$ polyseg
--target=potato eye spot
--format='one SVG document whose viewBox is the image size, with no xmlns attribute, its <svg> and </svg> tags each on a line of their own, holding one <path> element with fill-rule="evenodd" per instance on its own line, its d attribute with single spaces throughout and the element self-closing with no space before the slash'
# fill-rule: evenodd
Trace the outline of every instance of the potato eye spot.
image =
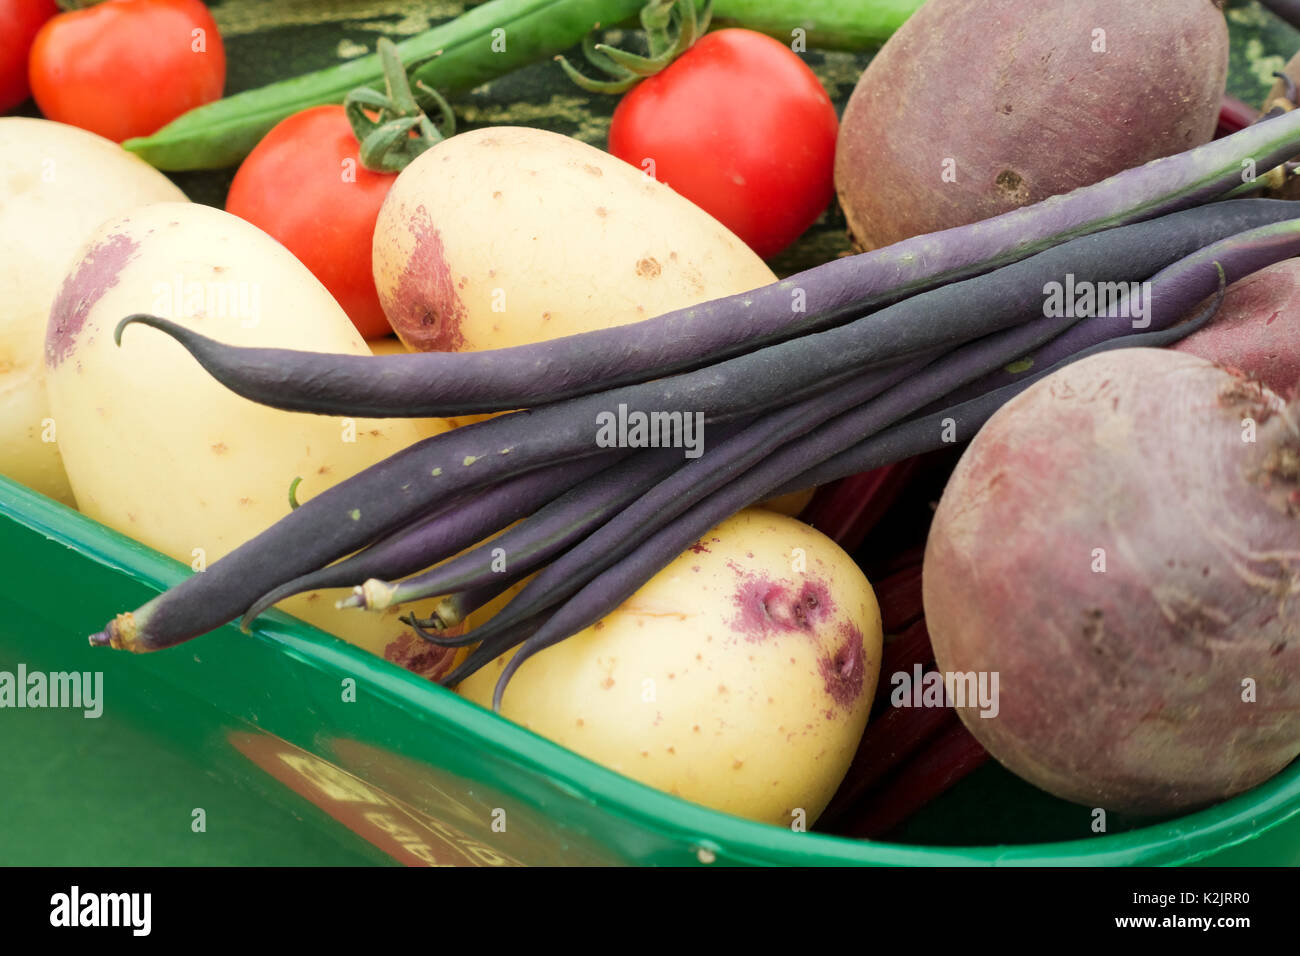
<svg viewBox="0 0 1300 956">
<path fill-rule="evenodd" d="M 808 623 L 808 618 L 807 611 L 801 603 L 795 603 L 791 609 L 791 615 L 797 626 L 804 629 Z"/>
<path fill-rule="evenodd" d="M 659 276 L 662 270 L 660 264 L 652 257 L 647 257 L 638 261 L 636 265 L 636 271 L 638 275 L 644 278 L 654 278 Z"/>
</svg>

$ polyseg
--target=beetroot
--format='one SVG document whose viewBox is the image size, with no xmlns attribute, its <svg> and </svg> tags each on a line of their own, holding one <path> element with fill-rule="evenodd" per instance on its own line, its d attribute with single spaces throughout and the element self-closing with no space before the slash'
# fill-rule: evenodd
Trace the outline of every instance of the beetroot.
<svg viewBox="0 0 1300 956">
<path fill-rule="evenodd" d="M 1128 168 L 1208 142 L 1215 133 L 1228 66 L 1228 35 L 1224 16 L 1212 0 L 927 0 L 869 63 L 845 108 L 836 150 L 834 182 L 851 231 L 862 248 L 875 249 L 913 236 L 971 223 L 1096 182 Z"/>
<path fill-rule="evenodd" d="M 1233 284 L 1227 291 L 1222 304 L 1212 323 L 1176 344 L 1173 348 L 1248 373 L 1281 395 L 1291 395 L 1300 384 L 1300 259 L 1290 259 L 1265 268 Z"/>
<path fill-rule="evenodd" d="M 1196 357 L 1162 350 L 1123 349 L 1082 360 L 1040 381 L 995 413 L 966 451 L 944 493 L 933 523 L 924 564 L 924 605 L 940 672 L 997 672 L 1000 700 L 989 717 L 975 704 L 957 708 L 969 731 L 1006 767 L 1045 790 L 1088 806 L 1138 813 L 1165 813 L 1201 806 L 1249 788 L 1277 772 L 1300 752 L 1300 402 L 1288 405 L 1266 387 Z"/>
</svg>

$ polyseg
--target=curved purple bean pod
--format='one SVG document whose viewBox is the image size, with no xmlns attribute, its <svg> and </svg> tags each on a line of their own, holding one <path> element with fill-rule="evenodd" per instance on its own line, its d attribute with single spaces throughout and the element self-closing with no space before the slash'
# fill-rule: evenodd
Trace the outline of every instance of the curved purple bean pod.
<svg viewBox="0 0 1300 956">
<path fill-rule="evenodd" d="M 1157 160 L 1092 185 L 980 222 L 910 239 L 882 249 L 832 261 L 782 281 L 628 325 L 573 335 L 522 347 L 466 353 L 421 353 L 387 356 L 341 356 L 291 350 L 229 347 L 160 317 L 138 314 L 124 318 L 115 331 L 119 345 L 125 326 L 138 322 L 172 335 L 222 384 L 251 400 L 287 410 L 371 417 L 426 417 L 512 410 L 686 371 L 802 335 L 830 328 L 922 291 L 983 274 L 1081 236 L 1179 211 L 1220 195 L 1240 183 L 1240 160 L 1254 157 L 1261 171 L 1300 153 L 1300 117 L 1285 116 L 1175 156 Z M 1188 244 L 1170 260 L 1219 237 L 1212 231 L 1196 239 L 1195 220 L 1249 214 L 1280 219 L 1284 213 L 1236 208 L 1208 207 L 1186 221 Z M 1218 233 L 1223 236 L 1262 221 L 1254 220 Z M 1248 200 L 1252 204 L 1285 203 L 1275 200 Z"/>
<path fill-rule="evenodd" d="M 1032 298 L 1034 270 L 1069 262 L 1072 250 L 1060 246 L 986 276 L 940 287 L 848 324 L 772 346 L 691 372 L 505 415 L 420 442 L 324 492 L 207 568 L 132 612 L 118 615 L 90 643 L 141 652 L 164 648 L 203 634 L 239 616 L 265 592 L 339 559 L 387 534 L 453 496 L 559 460 L 595 454 L 592 417 L 622 404 L 637 412 L 703 412 L 712 423 L 754 414 L 824 390 L 871 365 L 976 338 L 1026 319 L 1024 314 L 1008 314 L 1009 303 Z M 1144 216 L 1221 191 L 1227 174 L 1221 166 L 1247 148 L 1266 152 L 1256 162 L 1300 148 L 1300 118 L 1287 115 L 1190 152 L 1112 177 L 1103 196 L 1094 186 L 943 235 L 965 237 L 975 247 L 995 236 L 1007 248 L 1032 252 L 1033 240 L 1011 241 L 1015 230 L 1042 231 L 1045 216 L 1070 233 Z M 1180 241 L 1157 223 L 1111 229 L 1106 242 L 1128 241 L 1146 225 L 1156 227 L 1148 248 L 1132 249 L 1123 261 L 1151 253 L 1163 237 L 1165 256 Z M 930 248 L 935 237 L 922 237 L 892 248 L 909 248 L 913 257 Z M 991 311 L 972 317 L 970 310 L 980 301 Z M 1099 219 L 1098 204 L 1111 212 Z"/>
<path fill-rule="evenodd" d="M 119 615 L 90 640 L 92 644 L 142 652 L 164 648 L 203 634 L 243 614 L 259 597 L 302 575 L 315 571 L 392 532 L 454 495 L 494 484 L 508 477 L 558 461 L 602 453 L 596 442 L 598 416 L 624 408 L 638 414 L 701 414 L 712 424 L 760 413 L 826 391 L 872 367 L 896 363 L 901 356 L 915 357 L 1021 323 L 1038 313 L 1044 282 L 1068 269 L 1128 273 L 1139 279 L 1175 257 L 1189 239 L 1163 221 L 1122 227 L 1061 245 L 987 275 L 934 289 L 847 324 L 768 347 L 690 372 L 498 416 L 416 443 L 318 495 L 218 561 L 133 612 Z"/>
<path fill-rule="evenodd" d="M 712 495 L 647 539 L 626 557 L 586 583 L 574 596 L 559 607 L 532 635 L 523 640 L 519 651 L 507 662 L 493 692 L 493 709 L 498 711 L 506 687 L 518 669 L 528 658 L 597 622 L 631 597 L 640 587 L 720 521 L 771 494 L 773 490 L 796 478 L 807 461 L 824 462 L 846 447 L 854 445 L 863 430 L 880 432 L 880 425 L 903 406 L 925 404 L 913 379 L 877 400 L 846 413 L 808 435 L 781 448 L 760 465 Z M 1196 318 L 1173 329 L 1127 336 L 1093 346 L 1040 373 L 1037 379 L 1086 355 L 1115 348 L 1168 345 L 1208 323 L 1222 301 L 1224 284 L 1221 274 L 1219 297 Z M 984 421 L 1000 406 L 1032 383 L 1028 381 L 1007 387 L 980 400 L 988 411 Z M 473 654 L 457 670 L 456 681 L 472 673 L 471 660 L 480 667 L 510 648 L 497 644 L 488 660 L 475 659 Z M 943 433 L 942 421 L 931 415 L 913 428 L 929 427 L 935 437 Z M 942 380 L 946 372 L 936 369 L 934 380 Z M 870 467 L 901 459 L 893 456 Z M 892 454 L 901 451 L 895 444 Z M 951 364 L 946 359 L 936 365 Z"/>
<path fill-rule="evenodd" d="M 455 637 L 431 638 L 436 643 L 456 647 L 493 639 L 523 621 L 568 598 L 592 577 L 621 559 L 648 535 L 757 464 L 783 442 L 817 427 L 831 415 L 859 404 L 908 378 L 925 366 L 926 359 L 871 373 L 820 396 L 778 409 L 717 445 L 705 456 L 678 467 L 589 533 L 581 542 L 546 566 L 499 612 L 480 626 Z"/>
<path fill-rule="evenodd" d="M 471 632 L 436 641 L 462 646 L 481 640 L 489 640 L 518 621 L 568 598 L 599 572 L 624 557 L 644 537 L 727 483 L 732 475 L 753 467 L 773 449 L 860 405 L 868 416 L 868 435 L 934 403 L 934 396 L 947 396 L 1037 346 L 1067 339 L 1084 319 L 1063 315 L 1044 317 L 971 342 L 935 362 L 925 358 L 887 370 L 872 371 L 833 390 L 769 414 L 714 451 L 707 461 L 692 462 L 667 478 L 569 552 L 547 567 L 496 616 Z M 1200 291 L 1202 280 L 1218 285 L 1226 269 L 1198 252 L 1162 273 L 1161 313 L 1167 326 L 1205 296 L 1187 297 L 1188 290 Z M 1232 257 L 1233 269 L 1261 268 L 1262 264 L 1252 231 L 1213 246 L 1222 257 Z M 1271 254 L 1277 257 L 1286 246 L 1273 245 Z M 1133 330 L 1126 324 L 1120 324 L 1113 334 Z"/>
<path fill-rule="evenodd" d="M 588 478 L 497 537 L 420 574 L 392 583 L 376 576 L 364 581 L 339 606 L 374 610 L 487 586 L 508 573 L 518 580 L 615 515 L 654 484 L 681 467 L 683 458 L 679 448 L 648 449 Z M 505 571 L 497 569 L 496 551 L 505 561 Z M 447 640 L 453 647 L 472 641 Z"/>
<path fill-rule="evenodd" d="M 934 394 L 942 394 L 995 368 L 1026 348 L 1050 340 L 1077 319 L 1043 319 L 973 342 L 937 362 L 928 357 L 864 375 L 820 396 L 795 403 L 763 417 L 718 446 L 710 455 L 677 469 L 540 572 L 504 609 L 478 628 L 450 638 L 430 638 L 436 643 L 457 647 L 491 639 L 523 620 L 567 599 L 592 578 L 630 553 L 649 535 L 780 450 L 784 445 L 846 412 L 863 405 L 876 409 L 886 425 L 923 406 Z"/>
<path fill-rule="evenodd" d="M 796 478 L 785 483 L 776 493 L 782 494 L 808 487 L 804 482 L 826 482 L 970 440 L 993 414 L 1007 402 L 1036 382 L 1071 363 L 1087 356 L 1118 348 L 1168 346 L 1209 324 L 1220 305 L 1227 278 L 1225 272 L 1223 285 L 1212 303 L 1193 319 L 1161 331 L 1125 334 L 1085 349 L 1033 374 L 976 397 L 948 404 L 936 411 L 926 411 L 872 435 L 814 466 Z"/>
<path fill-rule="evenodd" d="M 1168 327 L 1187 314 L 1214 292 L 1218 282 L 1216 263 L 1221 266 L 1230 284 L 1273 263 L 1300 255 L 1300 217 L 1261 226 L 1222 239 L 1170 265 L 1150 279 L 1149 329 L 1158 330 Z M 1139 329 L 1130 318 L 1119 315 L 1099 315 L 1080 322 L 1063 335 L 1031 354 L 1023 354 L 1012 367 L 1000 369 L 943 399 L 944 403 L 959 402 L 1024 378 L 1033 369 L 1052 365 L 1086 348 Z"/>
<path fill-rule="evenodd" d="M 562 462 L 509 478 L 462 502 L 454 502 L 407 527 L 402 528 L 345 559 L 295 579 L 265 594 L 245 612 L 240 625 L 247 630 L 253 620 L 268 608 L 295 594 L 326 588 L 354 586 L 371 578 L 401 577 L 422 570 L 470 546 L 503 527 L 539 509 L 623 456 L 617 450 L 607 455 Z"/>
</svg>

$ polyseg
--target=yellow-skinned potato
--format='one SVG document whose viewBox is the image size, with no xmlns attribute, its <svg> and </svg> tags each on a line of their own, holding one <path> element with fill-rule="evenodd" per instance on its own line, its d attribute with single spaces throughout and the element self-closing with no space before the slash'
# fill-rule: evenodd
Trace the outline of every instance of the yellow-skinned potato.
<svg viewBox="0 0 1300 956">
<path fill-rule="evenodd" d="M 625 162 L 567 136 L 531 128 L 496 127 L 459 134 L 425 152 L 398 176 L 379 214 L 373 244 L 373 264 L 379 297 L 391 324 L 410 348 L 423 351 L 469 351 L 511 346 L 629 323 L 773 282 L 776 277 L 754 252 L 702 209 Z"/>
<path fill-rule="evenodd" d="M 304 479 L 296 492 L 302 501 L 421 438 L 421 430 L 411 421 L 344 419 L 271 409 L 235 395 L 212 378 L 168 335 L 141 325 L 125 328 L 119 348 L 112 333 L 121 318 L 137 311 L 160 314 L 230 344 L 363 354 L 371 352 L 325 287 L 279 243 L 241 219 L 205 205 L 168 203 L 143 207 L 105 224 L 90 240 L 56 296 L 46 341 L 47 386 L 68 475 L 84 513 L 192 566 L 207 566 L 288 512 L 288 489 L 295 476 Z M 438 673 L 447 655 L 414 641 L 395 613 L 374 615 L 333 608 L 342 591 L 325 591 L 293 598 L 281 607 L 328 631 L 425 674 Z"/>
<path fill-rule="evenodd" d="M 0 304 L 0 473 L 69 505 L 74 503 L 62 462 L 44 391 L 42 352 L 49 308 L 59 284 L 81 245 L 102 221 L 147 203 L 186 200 L 182 192 L 160 173 L 113 142 L 79 128 L 35 118 L 0 117 Z"/>
<path fill-rule="evenodd" d="M 797 517 L 810 503 L 816 492 L 816 488 L 807 488 L 763 501 L 761 505 L 769 510 L 775 511 L 791 517 Z"/>
<path fill-rule="evenodd" d="M 882 643 L 880 613 L 871 587 L 853 560 L 826 537 L 800 521 L 755 507 L 722 522 L 603 620 L 522 664 L 501 700 L 503 715 L 604 765 L 653 786 L 729 813 L 784 826 L 801 819 L 811 824 L 824 809 L 847 770 L 865 726 L 878 679 Z M 496 681 L 510 655 L 504 655 L 458 685 L 460 694 L 489 707 Z M 497 608 L 491 606 L 470 619 L 471 626 Z"/>
</svg>

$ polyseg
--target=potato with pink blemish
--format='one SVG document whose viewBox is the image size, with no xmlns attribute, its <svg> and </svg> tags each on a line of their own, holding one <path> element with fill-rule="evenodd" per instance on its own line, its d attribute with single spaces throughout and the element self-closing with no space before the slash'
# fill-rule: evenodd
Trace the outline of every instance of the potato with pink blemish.
<svg viewBox="0 0 1300 956">
<path fill-rule="evenodd" d="M 774 282 L 775 275 L 752 250 L 710 215 L 642 170 L 576 139 L 537 129 L 495 126 L 455 136 L 425 152 L 399 175 L 380 210 L 373 241 L 373 268 L 380 301 L 393 328 L 410 348 L 421 351 L 472 351 L 520 345 L 630 323 Z"/>
<path fill-rule="evenodd" d="M 219 209 L 191 203 L 155 203 L 112 218 L 90 233 L 54 294 L 44 344 L 45 385 L 71 487 L 84 514 L 200 571 L 288 513 L 290 483 L 301 477 L 296 493 L 303 502 L 425 436 L 450 427 L 439 420 L 349 419 L 273 409 L 241 398 L 211 377 L 170 337 L 145 326 L 128 327 L 117 345 L 114 332 L 122 317 L 139 312 L 156 313 L 229 344 L 365 355 L 371 351 L 327 289 L 289 251 L 254 226 Z M 398 609 L 370 616 L 333 607 L 344 591 L 326 590 L 300 595 L 278 605 L 286 612 L 422 674 L 441 674 L 453 656 L 413 642 Z"/>
<path fill-rule="evenodd" d="M 86 130 L 41 119 L 0 116 L 0 339 L 0 474 L 72 506 L 75 502 L 59 450 L 57 424 L 46 397 L 42 357 L 47 317 L 64 275 L 81 246 L 101 222 L 148 203 L 186 201 L 184 194 L 162 174 L 116 144 Z"/>
<path fill-rule="evenodd" d="M 604 620 L 529 659 L 512 678 L 502 700 L 503 715 L 593 760 L 647 784 L 716 809 L 782 826 L 815 821 L 847 770 L 865 726 L 878 679 L 882 641 L 880 613 L 872 588 L 852 559 L 831 540 L 802 522 L 756 507 L 720 523 Z M 488 707 L 497 679 L 510 656 L 505 654 L 460 684 L 459 692 Z M 494 612 L 499 604 L 487 608 L 472 625 Z"/>
</svg>

